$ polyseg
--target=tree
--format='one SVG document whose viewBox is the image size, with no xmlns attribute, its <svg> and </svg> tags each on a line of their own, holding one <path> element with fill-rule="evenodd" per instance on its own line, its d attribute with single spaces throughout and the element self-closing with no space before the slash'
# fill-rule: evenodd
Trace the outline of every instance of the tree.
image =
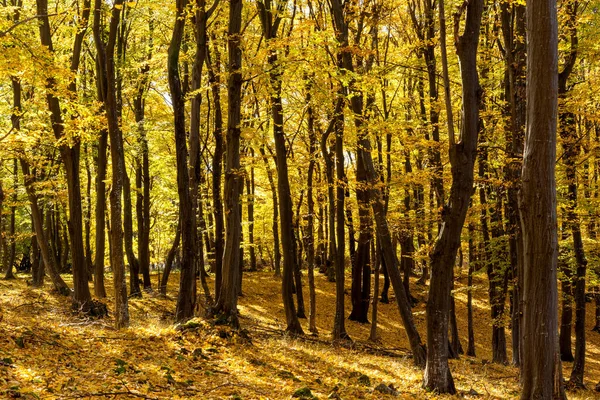
<svg viewBox="0 0 600 400">
<path fill-rule="evenodd" d="M 115 322 L 117 329 L 127 327 L 129 323 L 129 316 L 127 292 L 124 268 L 122 212 L 121 196 L 123 187 L 123 176 L 125 172 L 123 149 L 123 140 L 117 112 L 117 101 L 115 81 L 115 48 L 121 11 L 123 7 L 123 0 L 116 0 L 112 7 L 107 42 L 103 42 L 100 28 L 102 15 L 102 0 L 95 0 L 94 7 L 94 26 L 93 31 L 96 45 L 98 62 L 97 63 L 98 71 L 106 115 L 111 146 L 112 176 L 112 188 L 110 196 L 111 216 L 111 228 L 110 232 L 111 250 L 111 262 L 115 294 Z"/>
<path fill-rule="evenodd" d="M 61 156 L 65 169 L 68 189 L 69 211 L 68 229 L 72 248 L 74 292 L 74 301 L 78 308 L 87 309 L 91 306 L 91 295 L 89 289 L 85 259 L 83 239 L 82 212 L 82 203 L 79 164 L 81 143 L 76 140 L 72 143 L 64 139 L 64 118 L 59 97 L 54 93 L 57 83 L 57 77 L 49 76 L 46 80 L 46 98 L 54 135 L 57 140 L 62 140 L 60 147 Z M 86 0 L 82 8 L 81 15 L 77 22 L 78 28 L 75 37 L 71 56 L 70 69 L 75 75 L 78 71 L 83 42 L 87 28 L 90 11 L 90 0 Z M 40 21 L 39 26 L 40 39 L 43 46 L 47 47 L 48 51 L 52 54 L 54 50 L 50 23 L 48 15 L 48 0 L 36 0 L 37 12 Z M 76 83 L 73 79 L 69 85 L 69 91 L 74 94 L 76 90 Z"/>
<path fill-rule="evenodd" d="M 188 156 L 186 137 L 185 108 L 185 86 L 181 82 L 179 70 L 179 58 L 184 32 L 187 0 L 176 0 L 176 17 L 168 53 L 168 79 L 173 105 L 177 171 L 177 186 L 179 201 L 179 210 L 181 222 L 181 237 L 182 247 L 181 270 L 179 292 L 177 301 L 176 316 L 177 321 L 181 322 L 193 317 L 196 298 L 195 261 L 196 259 L 194 229 L 195 218 L 193 218 L 193 210 L 189 187 Z"/>
<path fill-rule="evenodd" d="M 526 17 L 527 35 L 527 115 L 521 191 L 519 201 L 519 207 L 523 237 L 524 262 L 523 301 L 523 347 L 521 384 L 522 388 L 521 399 L 565 399 L 558 345 L 557 328 L 558 324 L 557 265 L 558 248 L 557 241 L 556 189 L 555 174 L 558 82 L 558 25 L 555 0 L 533 0 L 527 3 Z"/>
<path fill-rule="evenodd" d="M 278 177 L 277 184 L 277 190 L 278 194 L 283 262 L 282 295 L 287 323 L 286 331 L 297 334 L 304 334 L 297 316 L 292 294 L 294 272 L 297 267 L 297 263 L 294 240 L 293 207 L 288 172 L 286 141 L 284 129 L 284 121 L 283 106 L 281 94 L 282 82 L 282 74 L 279 69 L 277 50 L 271 50 L 268 57 L 268 62 L 271 68 L 269 76 L 272 93 L 270 97 L 275 145 L 277 172 Z M 275 10 L 270 0 L 257 2 L 263 34 L 267 43 L 277 38 L 279 28 L 287 1 L 278 1 Z M 302 290 L 298 286 L 295 290 Z"/>
<path fill-rule="evenodd" d="M 466 20 L 463 34 L 455 39 L 461 69 L 462 93 L 463 102 L 461 131 L 459 139 L 456 143 L 453 134 L 449 133 L 449 152 L 452 176 L 452 184 L 448 201 L 443 210 L 441 229 L 431 254 L 431 278 L 427 311 L 427 363 L 424 376 L 423 387 L 438 393 L 455 393 L 456 391 L 448 363 L 448 322 L 451 300 L 451 288 L 453 277 L 453 270 L 461 234 L 473 191 L 474 174 L 473 169 L 476 157 L 479 128 L 479 111 L 481 91 L 477 69 L 477 52 L 483 7 L 483 0 L 473 0 L 466 3 Z M 455 35 L 458 34 L 458 17 L 455 21 Z M 440 15 L 443 16 L 443 5 L 440 1 Z"/>
<path fill-rule="evenodd" d="M 242 68 L 241 29 L 242 19 L 242 0 L 231 0 L 230 4 L 228 34 L 228 68 L 229 76 L 227 85 L 228 89 L 228 115 L 226 141 L 225 176 L 225 213 L 226 217 L 225 244 L 223 256 L 223 270 L 221 286 L 214 312 L 223 315 L 234 328 L 239 326 L 237 311 L 238 290 L 241 278 L 240 263 L 241 218 L 239 205 L 243 182 L 240 163 L 241 108 Z"/>
</svg>

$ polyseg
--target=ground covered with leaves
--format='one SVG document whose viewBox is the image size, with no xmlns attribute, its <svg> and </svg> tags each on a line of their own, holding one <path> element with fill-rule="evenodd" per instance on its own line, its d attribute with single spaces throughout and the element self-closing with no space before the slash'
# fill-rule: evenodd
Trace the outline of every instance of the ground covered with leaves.
<svg viewBox="0 0 600 400">
<path fill-rule="evenodd" d="M 115 331 L 111 318 L 89 320 L 71 310 L 69 299 L 50 294 L 50 286 L 35 290 L 27 285 L 25 276 L 13 281 L 0 281 L 0 398 L 49 399 L 248 399 L 331 398 L 354 399 L 407 398 L 437 398 L 421 389 L 422 371 L 412 366 L 406 338 L 394 301 L 379 306 L 379 343 L 368 342 L 370 325 L 346 321 L 346 328 L 354 342 L 334 345 L 329 341 L 334 311 L 335 286 L 319 274 L 316 278 L 319 335 L 294 338 L 284 334 L 285 321 L 280 294 L 280 281 L 267 272 L 244 273 L 244 293 L 240 300 L 240 320 L 243 330 L 238 333 L 199 318 L 179 327 L 173 324 L 178 275 L 172 277 L 167 298 L 148 292 L 140 299 L 130 299 L 131 328 Z M 477 358 L 463 356 L 450 362 L 455 382 L 461 398 L 502 399 L 519 397 L 517 368 L 490 363 L 491 323 L 487 298 L 487 283 L 483 276 L 476 276 L 474 286 L 474 315 Z M 600 335 L 591 331 L 594 315 L 591 303 L 588 310 L 588 339 L 586 367 L 586 384 L 590 390 L 569 393 L 569 398 L 580 399 L 599 398 L 593 388 L 600 379 Z M 466 349 L 466 292 L 460 283 L 456 289 L 457 309 L 462 344 Z M 413 310 L 421 333 L 425 335 L 425 288 L 414 285 L 413 295 L 420 301 Z M 565 377 L 569 376 L 571 363 L 565 363 Z M 349 312 L 351 299 L 347 296 L 346 303 Z M 109 297 L 109 309 L 114 305 Z"/>
</svg>

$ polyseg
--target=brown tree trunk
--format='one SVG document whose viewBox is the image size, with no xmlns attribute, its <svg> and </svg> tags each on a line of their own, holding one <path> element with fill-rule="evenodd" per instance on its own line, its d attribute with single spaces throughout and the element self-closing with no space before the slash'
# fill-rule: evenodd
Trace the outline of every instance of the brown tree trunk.
<svg viewBox="0 0 600 400">
<path fill-rule="evenodd" d="M 86 176 L 86 191 L 84 227 L 85 235 L 85 257 L 86 269 L 88 281 L 92 281 L 93 275 L 93 268 L 91 244 L 91 216 L 92 212 L 91 197 L 92 175 L 90 165 L 88 148 L 86 144 L 84 147 Z"/>
<path fill-rule="evenodd" d="M 179 213 L 181 221 L 182 252 L 180 282 L 176 311 L 176 320 L 180 322 L 193 317 L 196 299 L 195 260 L 196 252 L 194 232 L 194 225 L 195 221 L 189 187 L 188 154 L 186 139 L 185 104 L 185 87 L 180 80 L 179 67 L 179 58 L 185 24 L 185 16 L 187 4 L 187 0 L 176 0 L 176 19 L 174 25 L 172 37 L 168 52 L 168 74 L 169 86 L 173 104 L 176 149 L 177 181 L 179 204 Z"/>
<path fill-rule="evenodd" d="M 379 244 L 377 240 L 373 240 L 371 244 L 371 257 L 374 268 L 374 281 L 373 290 L 371 320 L 371 326 L 369 338 L 369 341 L 376 342 L 378 341 L 377 327 L 378 313 L 378 298 L 377 294 L 379 290 L 379 283 L 380 277 L 379 273 L 381 261 L 381 254 L 379 248 Z"/>
<path fill-rule="evenodd" d="M 202 237 L 202 232 L 198 230 L 201 209 L 200 186 L 202 175 L 201 170 L 200 125 L 201 88 L 202 70 L 205 63 L 207 48 L 207 34 L 206 29 L 207 21 L 214 8 L 211 8 L 207 13 L 205 0 L 196 0 L 195 9 L 195 33 L 196 51 L 192 71 L 192 91 L 189 139 L 190 149 L 189 165 L 190 189 L 190 196 L 192 211 L 192 231 L 196 248 L 195 259 L 206 301 L 208 306 L 212 306 L 212 298 L 206 280 L 206 272 L 204 264 L 204 251 Z"/>
<path fill-rule="evenodd" d="M 465 32 L 455 40 L 460 63 L 463 94 L 463 110 L 461 132 L 458 143 L 451 132 L 449 149 L 452 177 L 452 183 L 449 200 L 443 212 L 441 229 L 431 254 L 431 278 L 429 296 L 427 304 L 427 363 L 424 376 L 423 387 L 435 392 L 454 394 L 456 391 L 448 363 L 448 320 L 451 303 L 450 294 L 453 272 L 457 251 L 460 245 L 460 237 L 472 195 L 474 178 L 473 171 L 477 150 L 479 115 L 479 106 L 481 94 L 477 69 L 477 51 L 483 7 L 483 0 L 472 0 L 466 6 Z M 440 16 L 444 18 L 443 3 L 440 3 Z"/>
<path fill-rule="evenodd" d="M 5 262 L 5 274 L 4 279 L 16 279 L 13 272 L 16 255 L 16 211 L 18 176 L 18 163 L 16 157 L 13 161 L 13 191 L 11 200 L 9 229 L 8 236 L 10 239 L 10 245 L 6 247 L 8 250 L 8 254 L 5 254 L 4 260 Z"/>
<path fill-rule="evenodd" d="M 349 340 L 350 338 L 345 329 L 345 307 L 344 305 L 345 289 L 345 209 L 344 205 L 345 199 L 345 189 L 342 182 L 346 182 L 344 166 L 344 152 L 343 148 L 344 120 L 343 112 L 341 112 L 333 117 L 337 121 L 334 123 L 335 143 L 336 171 L 337 182 L 336 187 L 336 239 L 337 239 L 334 265 L 336 288 L 336 305 L 333 330 L 332 334 L 333 340 Z M 344 93 L 338 93 L 338 96 L 344 96 Z"/>
<path fill-rule="evenodd" d="M 167 286 L 170 273 L 172 269 L 173 263 L 177 253 L 180 244 L 181 232 L 181 222 L 180 218 L 178 223 L 175 237 L 172 245 L 167 255 L 165 262 L 165 267 L 161 279 L 159 287 L 159 291 L 162 295 L 166 295 Z"/>
<path fill-rule="evenodd" d="M 123 189 L 123 227 L 125 250 L 129 266 L 130 277 L 130 297 L 141 297 L 140 280 L 139 273 L 140 269 L 139 262 L 133 250 L 133 223 L 131 193 L 131 184 L 125 164 L 124 153 L 123 151 L 122 156 L 121 164 L 123 167 L 122 173 Z"/>
<path fill-rule="evenodd" d="M 297 313 L 298 318 L 306 318 L 304 299 L 302 287 L 302 275 L 301 271 L 302 265 L 302 234 L 300 230 L 300 213 L 304 196 L 304 192 L 302 189 L 296 209 L 296 215 L 294 221 L 294 232 L 295 230 L 294 247 L 297 261 L 294 271 L 294 286 L 297 303 Z"/>
<path fill-rule="evenodd" d="M 508 222 L 507 229 L 510 259 L 511 292 L 512 358 L 513 365 L 521 366 L 521 348 L 522 290 L 522 235 L 518 212 L 518 192 L 520 185 L 521 165 L 525 119 L 525 62 L 525 43 L 523 39 L 525 35 L 525 5 L 502 3 L 501 8 L 501 24 L 504 40 L 505 62 L 505 95 L 508 101 L 508 106 L 510 113 L 510 126 L 507 130 L 507 153 L 512 160 L 506 167 L 505 177 L 508 182 L 506 209 L 506 214 Z"/>
<path fill-rule="evenodd" d="M 474 235 L 475 227 L 473 223 L 470 223 L 468 227 L 469 232 L 468 249 L 468 253 L 469 265 L 467 283 L 467 312 L 468 334 L 467 356 L 476 357 L 475 346 L 474 331 L 473 320 L 472 293 L 473 289 L 473 281 L 472 276 L 474 272 L 476 263 L 475 256 L 475 252 Z"/>
<path fill-rule="evenodd" d="M 207 53 L 206 61 L 214 107 L 214 123 L 213 136 L 215 140 L 215 146 L 212 161 L 212 170 L 213 174 L 212 189 L 213 209 L 215 225 L 215 242 L 214 246 L 215 258 L 215 297 L 219 296 L 222 279 L 222 272 L 224 244 L 224 223 L 221 187 L 222 164 L 224 148 L 223 135 L 223 125 L 222 112 L 220 98 L 220 55 L 215 44 L 215 59 L 214 66 L 211 62 L 210 53 Z"/>
<path fill-rule="evenodd" d="M 228 49 L 229 59 L 228 70 L 229 74 L 228 83 L 228 115 L 226 144 L 225 175 L 225 213 L 227 220 L 225 236 L 225 245 L 223 257 L 223 270 L 222 281 L 215 310 L 218 313 L 222 313 L 232 326 L 238 327 L 237 305 L 240 274 L 239 263 L 241 233 L 240 196 L 243 182 L 240 169 L 241 97 L 242 76 L 241 72 L 242 64 L 242 50 L 240 46 L 241 39 L 240 35 L 242 18 L 242 0 L 231 0 L 230 4 L 228 34 Z"/>
<path fill-rule="evenodd" d="M 263 146 L 260 147 L 260 152 L 264 162 L 271 191 L 273 204 L 273 222 L 272 226 L 274 243 L 274 268 L 275 276 L 281 276 L 281 255 L 280 250 L 279 229 L 278 225 L 279 217 L 279 206 L 276 186 L 274 181 L 273 172 L 271 168 Z"/>
<path fill-rule="evenodd" d="M 282 84 L 282 74 L 279 68 L 278 55 L 276 50 L 270 50 L 268 57 L 268 62 L 271 67 L 269 76 L 272 93 L 270 98 L 275 146 L 278 180 L 277 184 L 281 225 L 281 238 L 284 264 L 283 265 L 282 294 L 287 324 L 286 331 L 297 334 L 303 334 L 294 305 L 292 291 L 294 271 L 297 267 L 297 256 L 295 252 L 294 238 L 293 207 L 289 179 L 287 159 L 286 140 L 284 130 L 284 124 L 283 105 L 281 96 Z M 274 15 L 270 0 L 257 3 L 265 40 L 269 42 L 276 38 L 281 20 L 281 14 Z"/>
<path fill-rule="evenodd" d="M 304 236 L 304 246 L 306 250 L 307 258 L 307 268 L 309 292 L 309 331 L 314 335 L 318 334 L 316 323 L 316 294 L 314 277 L 315 257 L 314 230 L 314 213 L 313 176 L 316 163 L 317 149 L 317 140 L 314 127 L 314 112 L 312 100 L 312 82 L 308 81 L 306 89 L 307 89 L 306 95 L 308 132 L 309 138 L 309 150 L 310 158 L 307 175 L 307 223 L 306 232 Z"/>
<path fill-rule="evenodd" d="M 77 141 L 69 146 L 66 142 L 60 146 L 61 157 L 65 168 L 68 192 L 69 213 L 68 228 L 72 250 L 74 295 L 73 299 L 78 307 L 88 308 L 91 304 L 91 297 L 87 277 L 83 238 L 82 215 L 82 204 L 79 165 L 80 151 L 80 143 Z M 52 92 L 56 85 L 56 80 L 53 76 L 46 79 L 46 98 L 54 134 L 57 140 L 61 140 L 64 135 L 64 124 L 60 99 Z M 80 20 L 78 21 L 79 27 L 75 36 L 71 60 L 70 70 L 75 74 L 78 70 L 82 46 L 86 31 L 90 12 L 90 0 L 86 0 L 81 10 Z M 39 28 L 41 44 L 47 47 L 50 52 L 54 51 L 52 40 L 52 34 L 48 14 L 48 0 L 36 0 L 37 10 L 39 17 Z M 69 85 L 69 91 L 76 93 L 76 81 L 71 81 Z"/>
<path fill-rule="evenodd" d="M 100 133 L 97 148 L 96 173 L 95 185 L 96 191 L 95 228 L 95 250 L 94 273 L 94 289 L 95 295 L 99 298 L 106 298 L 106 291 L 104 281 L 105 240 L 105 223 L 106 201 L 106 183 L 105 185 L 107 162 L 107 152 L 108 132 L 104 128 Z"/>
<path fill-rule="evenodd" d="M 139 265 L 143 278 L 143 284 L 144 290 L 151 290 L 149 246 L 150 222 L 150 185 L 149 156 L 148 141 L 146 136 L 145 123 L 145 99 L 149 86 L 148 78 L 149 68 L 149 63 L 152 57 L 153 41 L 153 20 L 149 21 L 150 35 L 148 42 L 148 52 L 147 61 L 142 67 L 139 72 L 140 77 L 134 102 L 134 112 L 135 118 L 138 128 L 138 139 L 140 148 L 136 162 L 136 186 L 137 190 L 136 201 L 136 215 L 138 230 L 138 255 Z"/>
<path fill-rule="evenodd" d="M 125 172 L 123 149 L 123 139 L 121 130 L 119 126 L 115 78 L 115 45 L 121 10 L 123 6 L 123 0 L 116 0 L 111 11 L 108 39 L 106 43 L 102 42 L 100 29 L 102 0 L 95 0 L 94 7 L 94 41 L 96 45 L 98 56 L 98 75 L 101 82 L 102 94 L 108 125 L 108 129 L 111 145 L 112 175 L 112 188 L 110 197 L 111 213 L 111 228 L 110 232 L 111 250 L 111 263 L 115 292 L 115 321 L 117 329 L 129 326 L 129 315 L 126 282 L 124 269 L 122 210 L 121 198 L 123 187 L 123 176 Z"/>
<path fill-rule="evenodd" d="M 256 271 L 257 269 L 256 251 L 254 237 L 254 218 L 255 184 L 255 175 L 253 159 L 254 159 L 254 149 L 250 148 L 251 161 L 250 172 L 249 176 L 246 179 L 246 191 L 248 200 L 247 209 L 248 218 L 249 244 L 250 266 L 249 271 Z"/>
<path fill-rule="evenodd" d="M 30 172 L 30 166 L 22 157 L 20 161 L 24 177 L 24 182 L 30 205 L 34 230 L 36 235 L 36 239 L 38 244 L 45 267 L 52 281 L 54 288 L 59 294 L 66 295 L 71 294 L 71 291 L 60 275 L 58 265 L 55 254 L 49 247 L 49 241 L 43 227 L 43 219 L 41 211 L 38 205 L 38 198 L 34 191 L 33 184 L 34 179 Z M 52 212 L 48 209 L 47 216 Z"/>
<path fill-rule="evenodd" d="M 558 26 L 555 0 L 531 0 L 527 5 L 527 122 L 519 208 L 523 235 L 524 253 L 523 310 L 523 350 L 521 383 L 522 387 L 521 399 L 565 399 L 557 334 L 558 320 L 557 267 L 558 246 L 557 241 L 556 188 L 555 176 L 558 76 Z"/>
<path fill-rule="evenodd" d="M 42 287 L 44 283 L 45 271 L 44 265 L 41 259 L 40 254 L 39 248 L 35 234 L 35 230 L 32 228 L 34 234 L 32 237 L 31 245 L 32 265 L 32 287 Z M 32 226 L 33 228 L 33 217 L 32 219 Z"/>
</svg>

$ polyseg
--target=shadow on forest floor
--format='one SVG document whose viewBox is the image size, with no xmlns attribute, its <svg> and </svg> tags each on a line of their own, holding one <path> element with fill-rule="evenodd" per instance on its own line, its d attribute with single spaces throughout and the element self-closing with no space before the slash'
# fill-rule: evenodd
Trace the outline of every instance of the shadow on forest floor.
<svg viewBox="0 0 600 400">
<path fill-rule="evenodd" d="M 408 344 L 391 291 L 390 304 L 379 304 L 379 344 L 368 343 L 370 325 L 346 320 L 346 328 L 354 343 L 350 345 L 332 345 L 330 339 L 335 303 L 335 285 L 320 274 L 316 275 L 318 336 L 292 337 L 284 333 L 285 321 L 280 293 L 280 281 L 269 272 L 244 273 L 244 296 L 239 299 L 240 321 L 249 334 L 250 340 L 234 334 L 227 328 L 213 326 L 199 318 L 193 330 L 177 331 L 172 326 L 178 275 L 173 275 L 168 288 L 168 298 L 145 293 L 142 299 L 130 299 L 131 327 L 121 331 L 114 331 L 111 318 L 93 321 L 82 319 L 70 311 L 69 300 L 51 294 L 49 283 L 42 290 L 28 287 L 23 276 L 13 281 L 0 281 L 0 397 L 20 396 L 26 399 L 122 398 L 165 399 L 189 398 L 196 399 L 259 398 L 280 399 L 289 398 L 297 389 L 308 387 L 316 398 L 326 398 L 334 390 L 344 399 L 377 399 L 386 397 L 373 389 L 381 383 L 393 384 L 401 398 L 438 398 L 420 388 L 423 372 L 412 366 Z M 487 299 L 487 284 L 484 274 L 474 278 L 474 315 L 477 358 L 465 357 L 450 362 L 459 396 L 502 399 L 519 397 L 517 369 L 490 363 L 491 323 Z M 588 338 L 586 372 L 586 383 L 591 389 L 600 379 L 600 334 L 591 332 L 595 310 L 590 303 L 588 311 Z M 458 322 L 463 348 L 467 345 L 465 279 L 459 279 L 455 292 Z M 425 336 L 425 294 L 423 286 L 412 285 L 413 295 L 420 300 L 413 310 L 421 336 Z M 592 390 L 568 394 L 571 399 L 588 399 L 597 397 Z M 346 315 L 350 312 L 350 282 L 347 278 Z M 565 376 L 569 376 L 571 363 L 564 363 Z M 308 292 L 305 287 L 304 294 L 308 313 Z M 308 320 L 301 320 L 306 333 Z M 113 307 L 112 298 L 108 298 L 109 310 Z M 472 388 L 479 396 L 468 395 Z M 510 345 L 510 330 L 506 337 Z"/>
</svg>

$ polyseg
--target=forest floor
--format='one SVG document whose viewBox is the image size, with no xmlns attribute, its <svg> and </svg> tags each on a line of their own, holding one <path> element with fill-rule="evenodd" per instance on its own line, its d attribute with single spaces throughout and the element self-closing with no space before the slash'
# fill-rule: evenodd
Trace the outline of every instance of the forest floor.
<svg viewBox="0 0 600 400">
<path fill-rule="evenodd" d="M 167 298 L 145 293 L 142 299 L 130 299 L 131 328 L 114 331 L 112 319 L 86 320 L 71 311 L 68 299 L 49 293 L 50 285 L 40 290 L 27 286 L 25 276 L 12 281 L 0 281 L 0 398 L 51 399 L 290 399 L 298 389 L 309 388 L 304 398 L 380 399 L 394 397 L 375 390 L 379 384 L 394 385 L 396 399 L 452 398 L 434 395 L 421 389 L 422 371 L 412 366 L 407 341 L 391 290 L 390 303 L 379 306 L 379 344 L 367 342 L 370 326 L 346 320 L 346 328 L 354 343 L 344 345 L 332 345 L 330 339 L 334 311 L 335 287 L 321 274 L 316 275 L 318 336 L 294 338 L 284 334 L 285 320 L 280 293 L 280 281 L 269 272 L 244 273 L 243 297 L 239 300 L 240 320 L 245 335 L 234 334 L 227 328 L 196 319 L 183 330 L 176 330 L 172 324 L 179 275 L 172 275 Z M 474 280 L 473 300 L 477 357 L 463 356 L 450 362 L 459 398 L 504 399 L 518 398 L 518 372 L 515 367 L 491 364 L 491 328 L 485 274 L 477 274 Z M 600 397 L 593 389 L 600 379 L 600 335 L 591 331 L 594 319 L 593 304 L 588 305 L 586 384 L 591 391 L 568 392 L 571 399 L 596 399 Z M 456 306 L 462 345 L 466 349 L 466 276 L 456 286 Z M 420 301 L 413 310 L 421 336 L 425 340 L 425 293 L 423 287 L 412 285 L 413 295 Z M 564 363 L 564 375 L 569 378 L 571 363 Z M 107 276 L 108 292 L 112 293 L 111 276 Z M 349 294 L 346 301 L 347 316 L 351 308 Z M 308 333 L 307 320 L 302 320 L 304 328 Z M 350 281 L 345 279 L 350 294 Z M 114 305 L 109 297 L 109 310 Z"/>
</svg>

